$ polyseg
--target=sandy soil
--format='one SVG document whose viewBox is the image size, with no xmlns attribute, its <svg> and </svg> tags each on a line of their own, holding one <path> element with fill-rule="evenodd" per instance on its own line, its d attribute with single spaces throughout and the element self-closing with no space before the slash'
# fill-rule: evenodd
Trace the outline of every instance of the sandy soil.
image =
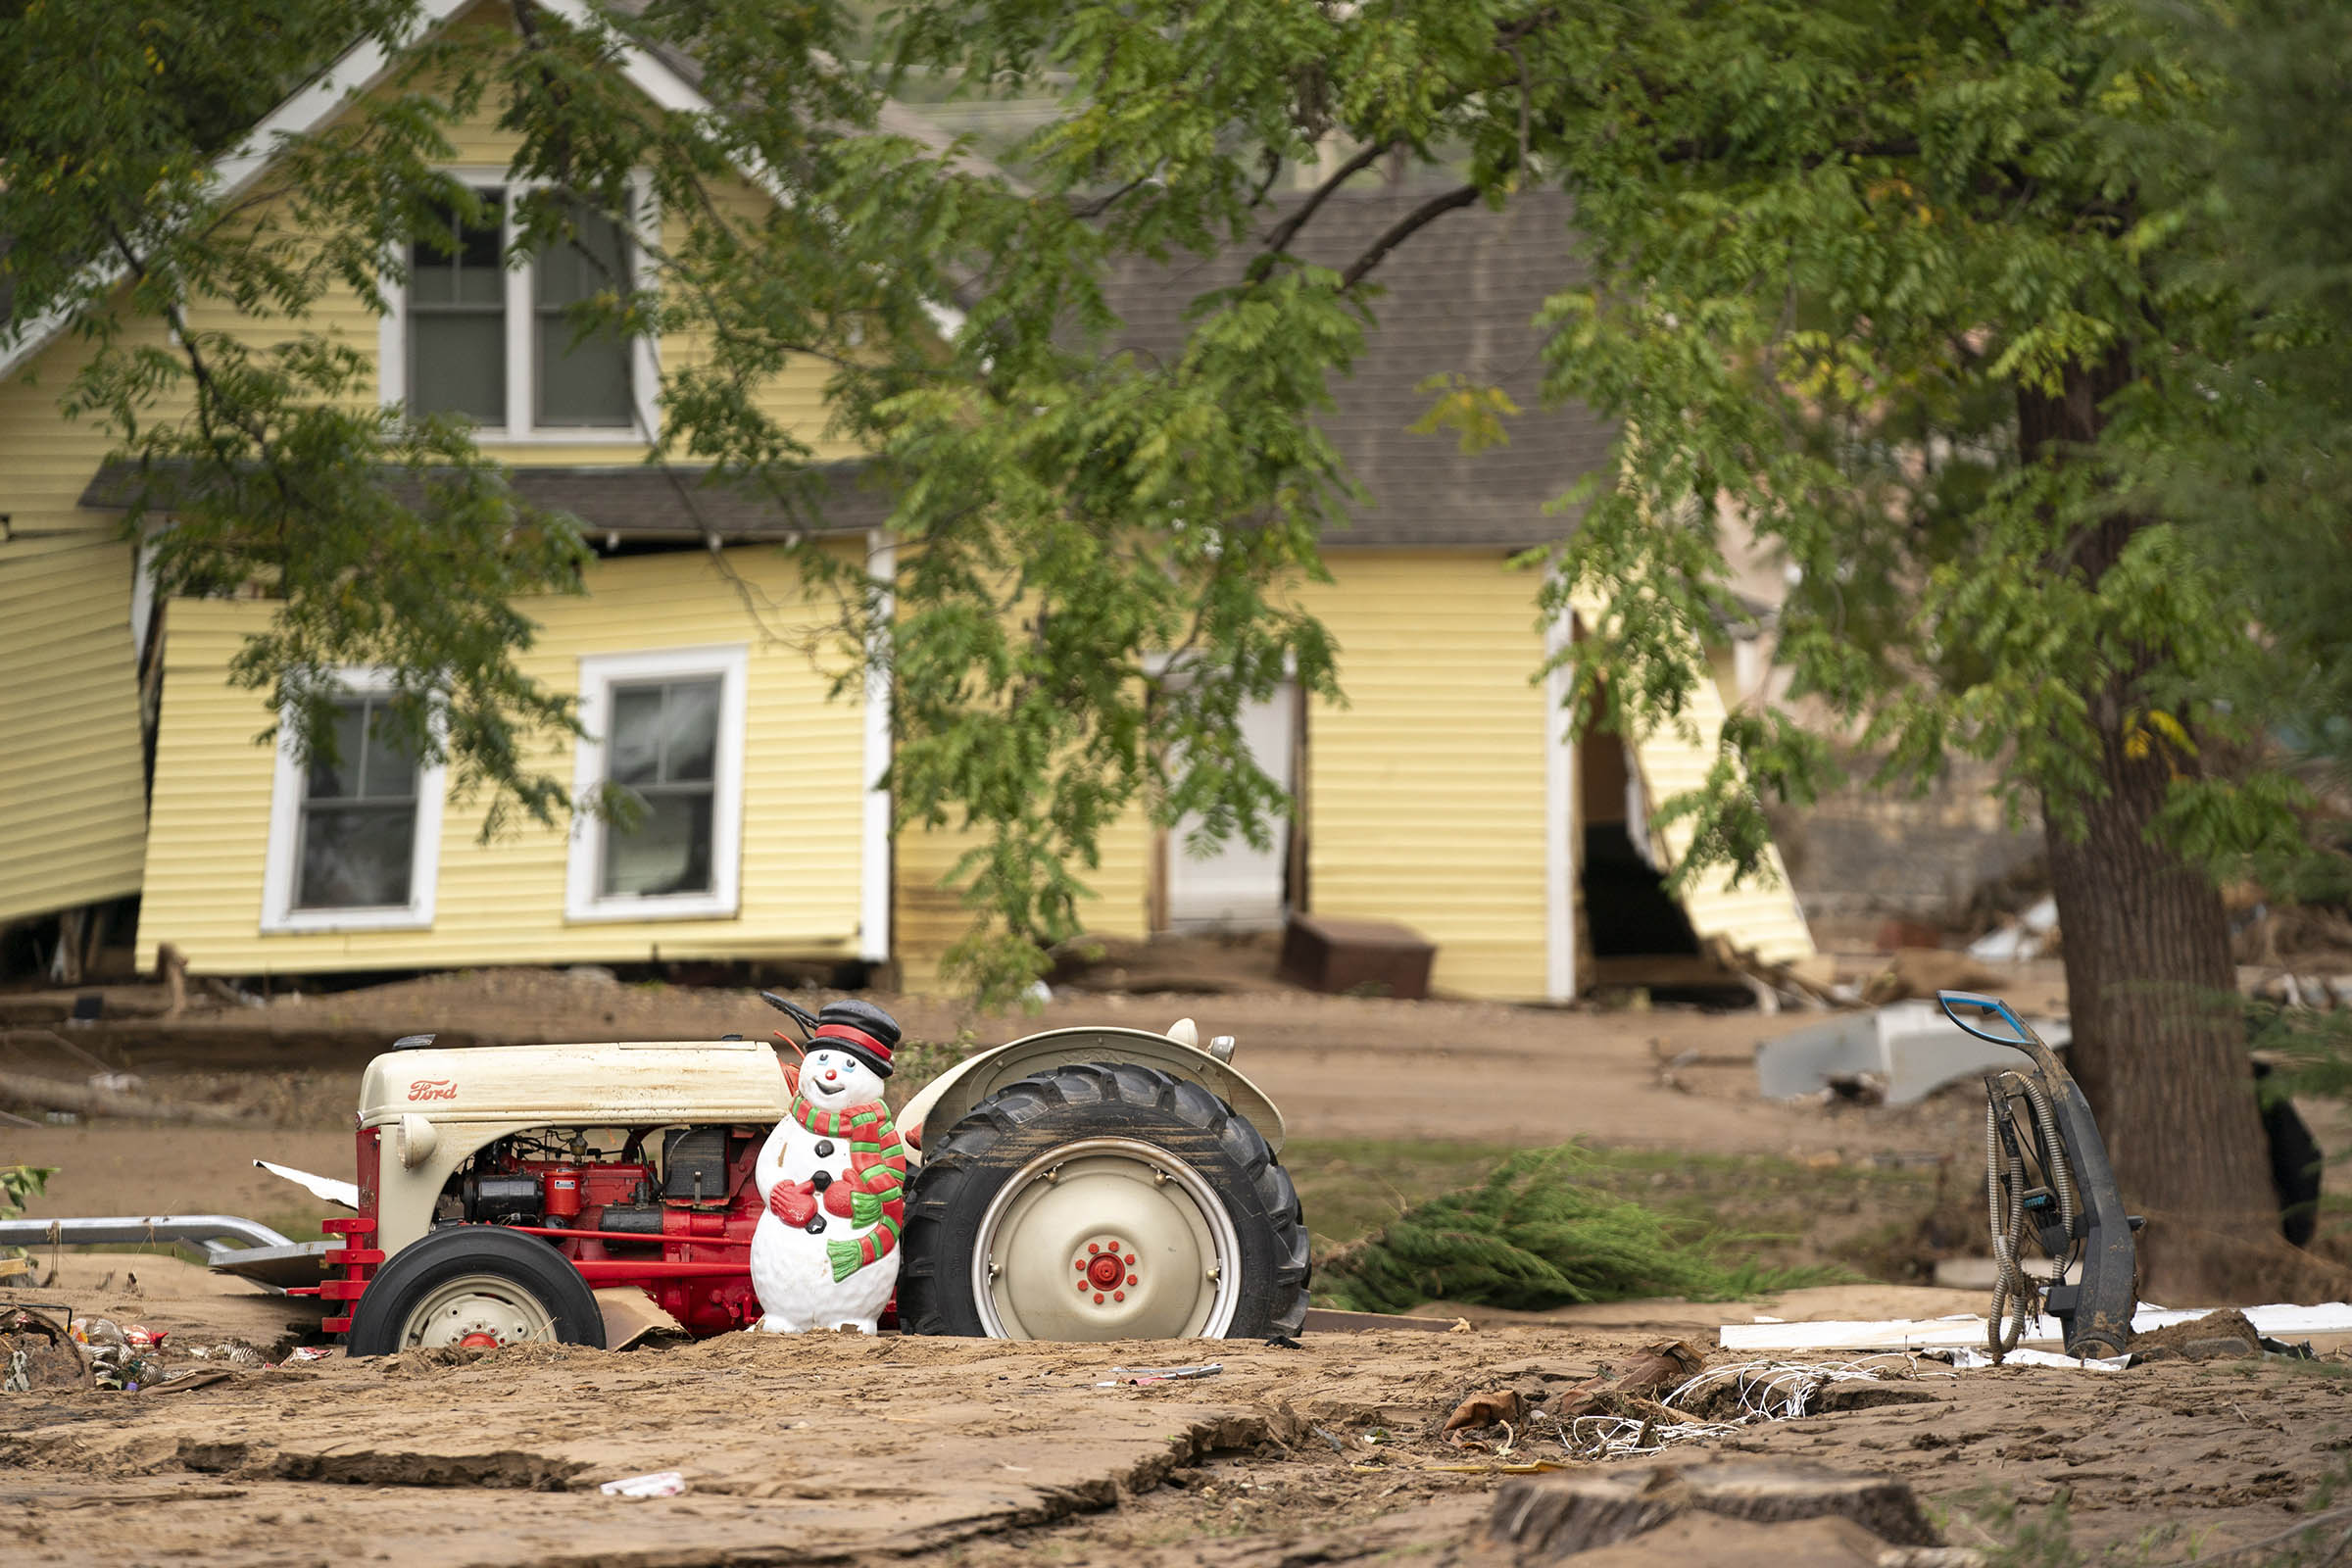
<svg viewBox="0 0 2352 1568">
<path fill-rule="evenodd" d="M 330 1561 L 632 1565 L 945 1558 L 984 1565 L 1049 1560 L 1265 1565 L 1408 1554 L 1467 1561 L 1504 1465 L 1560 1451 L 1533 1435 L 1507 1455 L 1440 1439 L 1442 1418 L 1466 1392 L 1505 1385 L 1537 1396 L 1625 1358 L 1655 1327 L 1554 1321 L 1453 1333 L 1310 1334 L 1302 1348 L 1186 1343 L 1102 1348 L 841 1336 L 790 1341 L 749 1335 L 616 1353 L 536 1346 L 468 1361 L 426 1354 L 245 1370 L 192 1392 L 10 1396 L 0 1443 L 0 1532 L 15 1562 L 324 1563 Z M 1905 1478 L 1936 1507 L 1995 1487 L 2030 1507 L 2067 1496 L 2081 1544 L 2176 1530 L 2211 1550 L 2274 1534 L 2352 1441 L 2341 1370 L 2240 1362 L 2162 1365 L 2120 1375 L 2028 1369 L 1920 1376 L 1895 1385 L 1920 1401 L 1752 1427 L 1719 1444 L 1675 1449 L 1678 1459 L 1756 1453 Z M 74 1279 L 87 1302 L 177 1320 L 180 1343 L 202 1343 L 205 1315 L 252 1324 L 252 1307 L 175 1266 L 133 1259 L 149 1271 L 136 1298 Z M 1867 1299 L 1815 1290 L 1773 1303 L 1793 1317 L 1936 1305 L 1938 1293 L 1886 1294 Z M 1214 1357 L 1225 1372 L 1200 1381 L 1103 1387 L 1115 1365 L 1158 1366 Z M 631 1501 L 600 1494 L 601 1482 L 668 1468 L 687 1478 L 684 1496 Z M 1657 1319 L 1740 1316 L 1760 1305 L 1676 1311 L 1663 1302 Z"/>
<path fill-rule="evenodd" d="M 1465 1393 L 1506 1384 L 1534 1396 L 1590 1375 L 1664 1332 L 1710 1347 L 1719 1322 L 1975 1311 L 1975 1293 L 1838 1287 L 1730 1306 L 1630 1301 L 1532 1316 L 1482 1312 L 1469 1332 L 1309 1335 L 1300 1350 L 1253 1345 L 1023 1346 L 897 1338 L 732 1339 L 613 1353 L 537 1347 L 466 1363 L 424 1356 L 242 1369 L 188 1393 L 0 1395 L 0 1533 L 13 1562 L 390 1562 L 646 1565 L 941 1558 L 997 1568 L 1037 1559 L 1253 1567 L 1424 1556 L 1435 1562 L 1493 1562 L 1474 1548 L 1505 1464 L 1559 1451 L 1531 1437 L 1506 1456 L 1440 1440 L 1442 1418 Z M 1103 1019 L 1159 1028 L 1182 1013 L 1242 1041 L 1238 1059 L 1305 1137 L 1547 1143 L 1574 1136 L 1657 1148 L 1850 1160 L 1964 1148 L 1974 1125 L 1947 1102 L 1891 1110 L 1759 1102 L 1747 1059 L 1756 1042 L 1807 1020 L 1672 1010 L 1610 1013 L 1243 993 L 1209 997 L 1074 995 L 1035 1018 L 985 1018 L 916 998 L 894 1004 L 911 1036 L 975 1049 L 1035 1028 Z M 2172 1363 L 2114 1376 L 2022 1369 L 1919 1378 L 1921 1401 L 1760 1426 L 1677 1457 L 1751 1453 L 1901 1476 L 1953 1517 L 1951 1540 L 1980 1543 L 1961 1504 L 1988 1487 L 2030 1507 L 2067 1498 L 2078 1543 L 2092 1546 L 2169 1532 L 2166 1559 L 2274 1535 L 2352 1446 L 2352 1376 L 2336 1350 L 2320 1363 Z M 348 1112 L 360 1063 L 396 1034 L 437 1028 L 478 1040 L 764 1033 L 770 1016 L 751 994 L 631 986 L 591 975 L 494 972 L 204 1012 L 168 1028 L 133 1014 L 74 1034 L 76 1048 L 144 1076 L 149 1094 L 241 1109 L 240 1126 L 160 1127 L 102 1122 L 0 1132 L 0 1156 L 65 1167 L 37 1213 L 203 1210 L 284 1216 L 308 1200 L 250 1167 L 257 1152 L 337 1176 L 349 1168 Z M 50 1299 L 169 1332 L 172 1364 L 224 1344 L 281 1356 L 305 1324 L 302 1310 L 165 1256 L 68 1255 Z M 1113 1368 L 1213 1358 L 1226 1368 L 1212 1380 L 1102 1388 Z M 599 1494 L 600 1482 L 674 1467 L 689 1480 L 685 1496 L 632 1501 Z M 1473 1128 L 1425 1109 L 1433 1073 L 1490 1104 Z M 36 1037 L 10 1034 L 13 1065 L 75 1077 Z M 1658 1062 L 1691 1052 L 1670 1083 Z"/>
</svg>

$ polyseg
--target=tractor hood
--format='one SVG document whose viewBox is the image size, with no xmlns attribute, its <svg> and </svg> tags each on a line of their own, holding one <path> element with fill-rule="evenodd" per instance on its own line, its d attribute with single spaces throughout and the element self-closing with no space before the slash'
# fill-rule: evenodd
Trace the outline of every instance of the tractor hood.
<svg viewBox="0 0 2352 1568">
<path fill-rule="evenodd" d="M 494 1123 L 559 1127 L 606 1127 L 712 1122 L 772 1123 L 785 1113 L 789 1098 L 773 1047 L 759 1041 L 682 1043 L 671 1041 L 398 1050 L 373 1057 L 363 1078 L 357 1110 L 361 1127 L 385 1127 L 416 1115 L 437 1123 Z"/>
</svg>

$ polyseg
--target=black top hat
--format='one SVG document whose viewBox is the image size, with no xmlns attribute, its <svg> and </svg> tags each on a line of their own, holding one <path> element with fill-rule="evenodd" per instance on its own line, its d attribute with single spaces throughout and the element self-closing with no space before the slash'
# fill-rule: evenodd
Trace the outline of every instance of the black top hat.
<svg viewBox="0 0 2352 1568">
<path fill-rule="evenodd" d="M 857 1058 L 887 1079 L 893 1071 L 892 1054 L 901 1038 L 901 1029 L 887 1012 L 872 1004 L 853 999 L 828 1004 L 818 1012 L 818 1027 L 809 1043 L 810 1049 L 826 1048 L 839 1050 Z"/>
</svg>

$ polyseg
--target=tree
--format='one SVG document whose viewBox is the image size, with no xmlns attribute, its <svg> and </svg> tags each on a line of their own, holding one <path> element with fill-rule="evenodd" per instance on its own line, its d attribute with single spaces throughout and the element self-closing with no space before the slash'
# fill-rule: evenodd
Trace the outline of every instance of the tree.
<svg viewBox="0 0 2352 1568">
<path fill-rule="evenodd" d="M 1309 7 L 1037 4 L 958 8 L 906 34 L 928 62 L 995 78 L 1062 70 L 1078 99 L 1038 147 L 1049 185 L 1107 187 L 1122 243 L 1186 242 L 1203 216 L 1227 221 L 1263 159 L 1328 136 L 1360 150 L 1342 172 L 1393 156 L 1454 167 L 1459 181 L 1422 209 L 1425 219 L 1544 179 L 1573 191 L 1594 284 L 1557 296 L 1546 316 L 1551 388 L 1624 419 L 1620 470 L 1587 489 L 1579 525 L 1556 554 L 1555 611 L 1582 592 L 1607 604 L 1576 651 L 1575 705 L 1588 715 L 1600 689 L 1665 722 L 1704 673 L 1692 653 L 1726 600 L 1717 510 L 1729 506 L 1803 573 L 1781 620 L 1793 696 L 1823 700 L 1887 757 L 1881 783 L 1923 779 L 1956 752 L 1998 760 L 2012 801 L 2042 815 L 2065 933 L 2078 1071 L 2101 1110 L 2129 1196 L 2163 1218 L 2150 1247 L 2161 1291 L 2228 1290 L 2199 1232 L 2266 1231 L 2272 1203 L 2238 1025 L 2225 909 L 2198 861 L 2277 826 L 2275 777 L 2250 754 L 2224 775 L 2210 747 L 2242 729 L 2215 700 L 2242 662 L 2245 614 L 2227 578 L 2153 503 L 2154 461 L 2208 393 L 2196 374 L 2247 328 L 2248 301 L 2207 267 L 2219 236 L 2161 163 L 2167 137 L 2209 135 L 2213 71 L 2163 24 L 2118 5 L 1551 5 Z M 1710 791 L 1669 808 L 1699 818 L 1699 853 L 1751 863 L 1763 840 L 1757 789 L 1802 798 L 1827 775 L 1826 747 L 1780 711 L 1735 723 Z M 1352 287 L 1378 252 L 1329 285 Z"/>
<path fill-rule="evenodd" d="M 803 552 L 843 597 L 843 680 L 881 660 L 900 688 L 896 788 L 903 814 L 979 830 L 965 877 L 988 922 L 960 956 L 999 987 L 1034 971 L 1040 948 L 1069 934 L 1100 832 L 1131 806 L 1250 834 L 1281 798 L 1236 741 L 1238 710 L 1295 665 L 1309 690 L 1333 690 L 1329 645 L 1274 589 L 1318 567 L 1316 535 L 1348 492 L 1311 418 L 1375 315 L 1381 258 L 1449 213 L 1545 181 L 1573 192 L 1593 279 L 1546 313 L 1551 388 L 1623 419 L 1618 470 L 1581 496 L 1551 595 L 1606 601 L 1577 652 L 1574 706 L 1588 716 L 1598 689 L 1665 723 L 1703 675 L 1693 650 L 1726 599 L 1716 509 L 1732 505 L 1804 574 L 1782 618 L 1795 689 L 1862 726 L 1897 784 L 1961 752 L 1998 759 L 2014 801 L 2043 815 L 2065 927 L 2080 1073 L 2098 1101 L 2130 1196 L 2186 1227 L 2252 1224 L 2269 1205 L 2251 1089 L 2231 1023 L 2204 1004 L 2232 981 L 2222 904 L 2183 847 L 2207 860 L 2277 823 L 2266 772 L 2217 769 L 2225 674 L 2245 669 L 2232 582 L 2159 505 L 2157 458 L 2191 417 L 2216 420 L 2197 368 L 2228 363 L 2252 307 L 2208 266 L 2219 240 L 2201 195 L 2164 177 L 2167 138 L 2210 139 L 2216 69 L 2158 21 L 2114 3 L 1586 5 L 1545 0 L 909 0 L 864 32 L 844 5 L 665 0 L 576 20 L 515 1 L 505 42 L 416 51 L 403 90 L 285 160 L 308 240 L 212 211 L 155 94 L 54 93 L 39 136 L 0 138 L 0 232 L 16 232 L 52 162 L 74 172 L 75 202 L 18 283 L 21 316 L 121 228 L 130 234 L 142 313 L 237 290 L 296 320 L 324 277 L 377 286 L 372 258 L 465 201 L 436 171 L 449 107 L 492 94 L 524 141 L 514 172 L 541 180 L 522 244 L 562 243 L 578 203 L 619 213 L 631 170 L 648 169 L 669 215 L 657 271 L 579 308 L 580 324 L 704 331 L 710 357 L 663 374 L 662 455 L 713 463 L 724 479 L 804 506 L 807 446 L 760 416 L 747 388 L 795 356 L 828 364 L 837 421 L 895 486 L 899 566 L 886 582 Z M 337 362 L 313 345 L 232 377 L 123 347 L 80 393 L 138 448 L 193 465 L 216 494 L 262 482 L 306 496 L 252 535 L 243 499 L 186 534 L 185 583 L 263 573 L 282 586 L 291 633 L 255 646 L 247 674 L 279 687 L 351 651 L 415 671 L 418 735 L 430 701 L 466 715 L 450 746 L 536 811 L 561 808 L 503 745 L 514 727 L 564 721 L 561 704 L 508 676 L 526 628 L 497 618 L 510 580 L 562 578 L 563 519 L 516 519 L 461 429 L 329 414 Z M 417 506 L 367 454 L 388 441 L 403 464 L 456 476 L 424 505 L 466 519 L 454 584 L 472 641 L 357 626 L 333 596 L 362 561 L 303 569 L 370 508 Z M 1827 748 L 1781 712 L 1736 722 L 1698 817 L 1697 854 L 1752 863 L 1763 841 L 1757 792 L 1802 797 L 1828 774 Z M 1242 284 L 1197 299 L 1184 351 L 1152 365 L 1121 354 L 1098 283 L 1112 257 L 1242 245 L 1254 257 Z M 916 69 L 980 92 L 1053 91 L 1060 112 L 1015 152 L 1016 178 L 896 128 L 887 94 Z M 1427 201 L 1343 270 L 1304 267 L 1290 252 L 1331 189 L 1379 167 L 1440 179 Z M 699 61 L 709 115 L 653 109 L 597 67 L 628 38 Z M 84 66 L 68 25 L 35 5 L 19 25 L 42 74 L 127 83 L 127 57 Z M 748 218 L 708 200 L 712 179 L 750 166 L 790 198 Z M 1274 212 L 1273 185 L 1302 167 L 1336 165 L 1316 192 Z M 194 395 L 195 419 L 141 423 L 167 382 Z M 198 76 L 229 75 L 219 36 L 195 28 Z M 1145 657 L 1181 649 L 1187 680 L 1155 682 Z M 2193 1250 L 2176 1250 L 2165 1289 L 2198 1289 Z M 392 4 L 352 24 L 395 37 L 408 10 Z M 200 8 L 227 37 L 246 5 Z"/>
</svg>

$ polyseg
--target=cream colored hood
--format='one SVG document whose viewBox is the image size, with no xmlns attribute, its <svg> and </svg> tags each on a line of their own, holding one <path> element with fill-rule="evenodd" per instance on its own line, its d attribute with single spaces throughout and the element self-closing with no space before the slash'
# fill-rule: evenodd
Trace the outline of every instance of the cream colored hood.
<svg viewBox="0 0 2352 1568">
<path fill-rule="evenodd" d="M 782 1117 L 789 1100 L 774 1049 L 760 1041 L 707 1043 L 630 1042 L 407 1050 L 377 1055 L 366 1070 L 359 1098 L 360 1126 L 384 1128 L 411 1114 L 439 1123 L 523 1123 L 536 1126 L 620 1127 L 692 1122 L 770 1123 Z"/>
</svg>

